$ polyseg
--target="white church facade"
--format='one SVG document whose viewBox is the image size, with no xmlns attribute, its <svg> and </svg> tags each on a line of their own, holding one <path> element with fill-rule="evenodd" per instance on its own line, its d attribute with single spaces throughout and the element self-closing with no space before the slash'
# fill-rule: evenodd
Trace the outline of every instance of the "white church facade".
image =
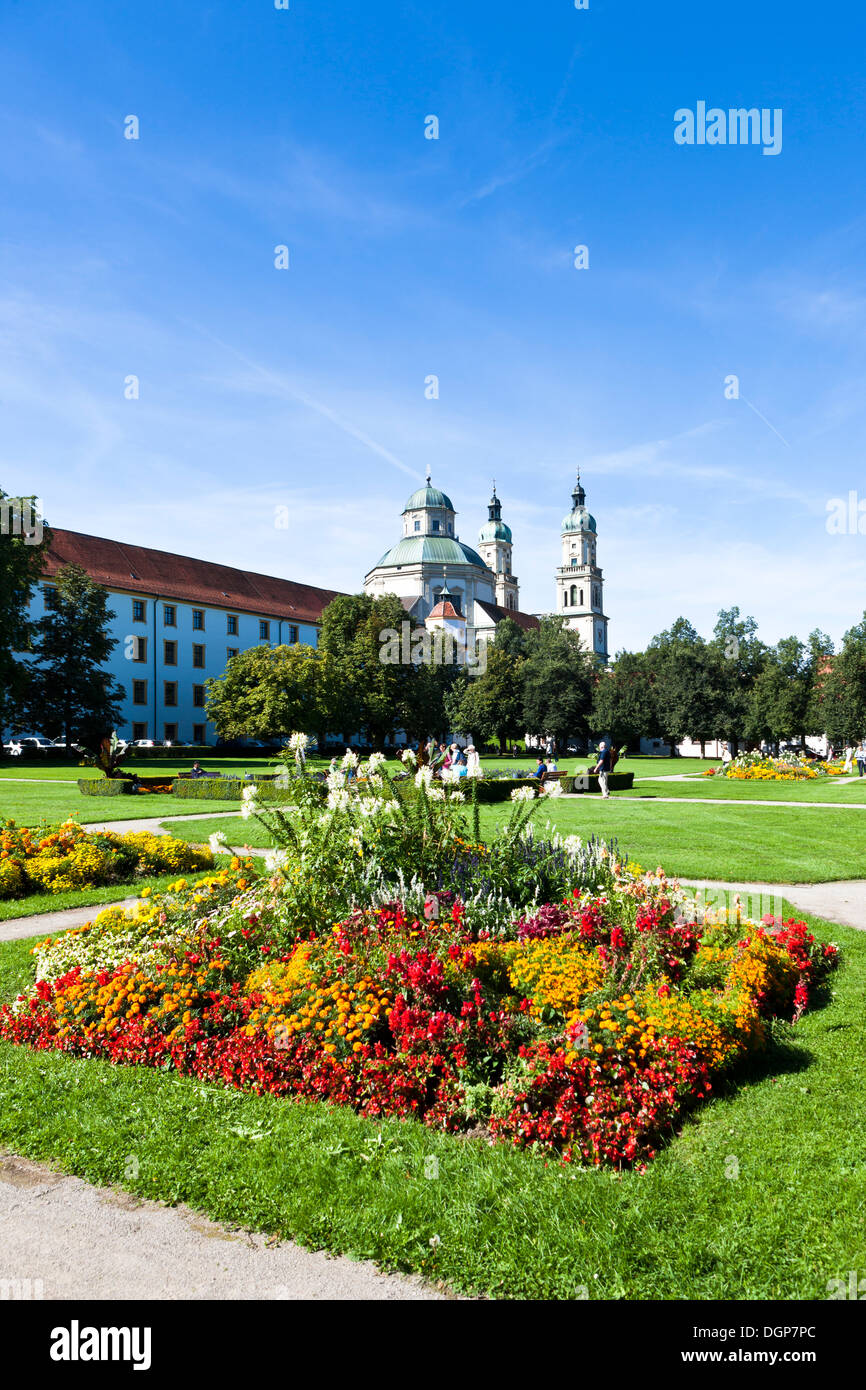
<svg viewBox="0 0 866 1390">
<path fill-rule="evenodd" d="M 402 510 L 402 536 L 364 577 L 364 590 L 371 595 L 397 594 L 408 614 L 425 623 L 436 608 L 443 593 L 459 615 L 465 620 L 467 641 L 489 640 L 504 617 L 510 617 L 523 629 L 538 626 L 538 617 L 520 612 L 518 581 L 512 570 L 512 532 L 501 516 L 501 502 L 494 487 L 488 508 L 489 516 L 479 532 L 478 551 L 459 539 L 456 526 L 456 511 L 449 496 L 432 485 L 429 475 L 425 486 L 412 493 Z"/>
</svg>

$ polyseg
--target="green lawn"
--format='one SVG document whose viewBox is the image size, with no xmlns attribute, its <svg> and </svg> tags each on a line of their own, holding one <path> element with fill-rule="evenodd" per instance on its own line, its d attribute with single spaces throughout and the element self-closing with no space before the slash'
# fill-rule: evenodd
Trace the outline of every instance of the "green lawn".
<svg viewBox="0 0 866 1390">
<path fill-rule="evenodd" d="M 661 863 L 672 876 L 719 879 L 724 881 L 815 882 L 866 877 L 866 813 L 837 809 L 761 806 L 722 806 L 640 801 L 614 795 L 606 804 L 596 794 L 581 798 L 557 800 L 538 812 L 535 823 L 541 830 L 548 818 L 561 833 L 616 838 L 622 851 L 649 869 Z M 163 822 L 178 838 L 203 843 L 216 829 L 224 832 L 233 846 L 265 847 L 271 843 L 268 834 L 254 818 L 243 822 L 224 818 L 186 824 Z M 482 809 L 482 827 L 488 832 L 511 811 L 506 804 Z"/>
<path fill-rule="evenodd" d="M 617 797 L 711 799 L 739 801 L 767 801 L 806 802 L 818 804 L 829 803 L 843 805 L 866 803 L 866 778 L 852 781 L 830 778 L 807 782 L 753 782 L 722 778 L 705 778 L 699 775 L 683 781 L 660 781 L 642 777 L 636 778 L 633 791 L 617 793 Z"/>
<path fill-rule="evenodd" d="M 866 1266 L 866 1166 L 861 1138 L 866 1122 L 866 936 L 845 928 L 811 924 L 820 935 L 840 942 L 846 957 L 828 1006 L 807 1015 L 793 1031 L 793 1040 L 722 1086 L 642 1176 L 563 1168 L 511 1149 L 436 1133 L 413 1121 L 373 1123 L 342 1109 L 256 1096 L 154 1071 L 0 1045 L 0 1146 L 86 1178 L 173 1204 L 183 1201 L 215 1219 L 447 1281 L 455 1290 L 511 1298 L 574 1299 L 584 1285 L 590 1299 L 827 1299 L 829 1281 Z M 9 998 L 31 977 L 30 942 L 0 944 L 0 991 Z M 129 1155 L 137 1157 L 139 1177 L 127 1178 Z"/>
<path fill-rule="evenodd" d="M 75 784 L 69 785 L 59 781 L 53 783 L 13 782 L 7 779 L 0 786 L 0 821 L 12 818 L 20 825 L 35 826 L 45 822 L 57 824 L 73 814 L 82 824 L 172 815 L 199 814 L 203 811 L 238 811 L 238 801 L 211 801 L 204 803 L 193 800 L 177 800 L 170 794 L 115 796 L 83 796 Z"/>
</svg>

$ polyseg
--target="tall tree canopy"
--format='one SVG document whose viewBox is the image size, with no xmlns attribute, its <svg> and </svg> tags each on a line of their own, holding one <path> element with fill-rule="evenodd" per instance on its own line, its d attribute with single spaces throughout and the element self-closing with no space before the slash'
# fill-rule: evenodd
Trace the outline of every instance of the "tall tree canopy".
<svg viewBox="0 0 866 1390">
<path fill-rule="evenodd" d="M 589 734 L 595 664 L 593 657 L 574 632 L 564 627 L 562 617 L 543 617 L 538 628 L 526 633 L 524 662 L 522 668 L 523 698 L 523 715 L 526 730 L 540 736 L 552 735 L 558 744 L 564 744 L 572 737 L 585 737 Z"/>
<path fill-rule="evenodd" d="M 104 665 L 117 643 L 108 630 L 112 615 L 108 590 L 93 581 L 83 568 L 71 563 L 61 568 L 51 582 L 55 594 L 51 605 L 35 625 L 28 678 L 27 703 L 30 719 L 35 725 L 54 736 L 62 732 L 67 742 L 78 741 L 95 748 L 120 719 L 124 689 L 116 683 Z"/>
</svg>

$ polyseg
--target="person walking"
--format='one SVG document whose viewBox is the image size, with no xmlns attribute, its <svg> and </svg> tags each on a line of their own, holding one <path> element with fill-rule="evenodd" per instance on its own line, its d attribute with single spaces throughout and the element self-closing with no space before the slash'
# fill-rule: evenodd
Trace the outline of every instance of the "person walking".
<svg viewBox="0 0 866 1390">
<path fill-rule="evenodd" d="M 843 774 L 851 774 L 853 771 L 854 748 L 849 741 L 845 746 L 844 753 L 845 757 L 843 769 Z"/>
<path fill-rule="evenodd" d="M 730 745 L 725 743 L 722 750 L 722 769 L 725 774 L 727 773 L 733 760 Z"/>
<path fill-rule="evenodd" d="M 592 770 L 598 777 L 603 799 L 609 799 L 608 776 L 611 769 L 611 759 L 610 750 L 606 742 L 602 741 L 599 745 L 598 761 Z"/>
<path fill-rule="evenodd" d="M 859 741 L 855 751 L 855 759 L 857 763 L 859 777 L 866 777 L 866 742 L 862 737 Z"/>
</svg>

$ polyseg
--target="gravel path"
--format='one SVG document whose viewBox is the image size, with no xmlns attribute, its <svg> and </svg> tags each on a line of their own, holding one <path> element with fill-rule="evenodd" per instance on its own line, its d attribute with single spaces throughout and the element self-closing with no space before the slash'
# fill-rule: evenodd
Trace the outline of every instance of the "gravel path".
<svg viewBox="0 0 866 1390">
<path fill-rule="evenodd" d="M 20 1157 L 0 1155 L 0 1288 L 5 1280 L 30 1280 L 44 1299 L 323 1300 L 442 1300 L 450 1297 L 415 1277 L 383 1274 L 372 1264 L 310 1251 L 289 1242 L 270 1245 L 262 1235 L 228 1229 L 184 1206 L 169 1207 L 108 1188 L 96 1187 Z"/>
</svg>

